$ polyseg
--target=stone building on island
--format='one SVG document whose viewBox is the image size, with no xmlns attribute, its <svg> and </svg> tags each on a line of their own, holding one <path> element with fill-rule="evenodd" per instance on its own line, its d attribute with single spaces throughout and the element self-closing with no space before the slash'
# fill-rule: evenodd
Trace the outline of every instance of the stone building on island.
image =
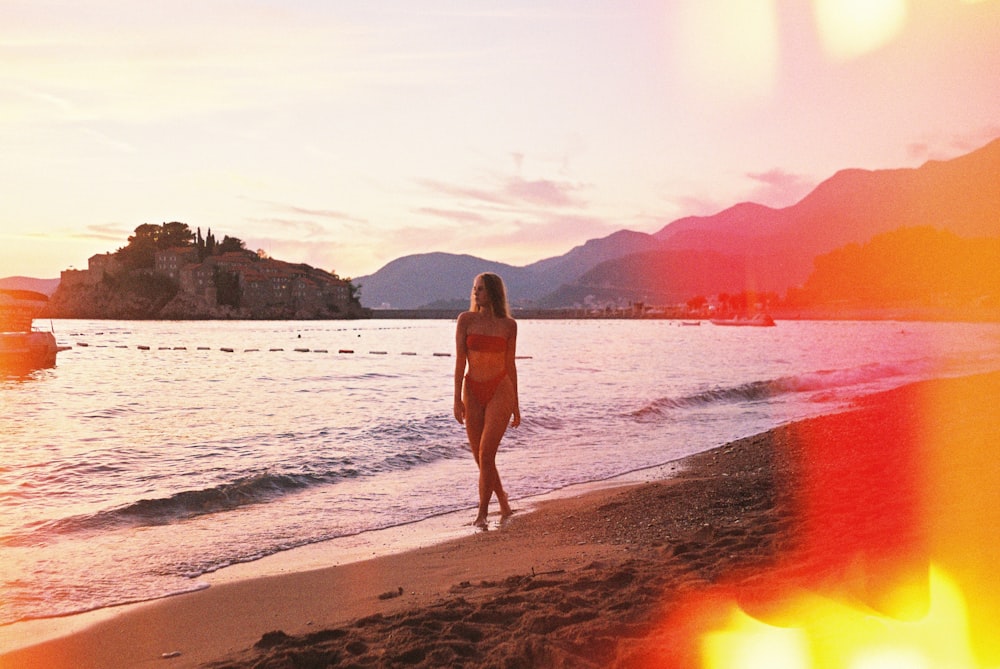
<svg viewBox="0 0 1000 669">
<path fill-rule="evenodd" d="M 156 251 L 153 267 L 125 270 L 113 253 L 96 254 L 88 259 L 88 270 L 64 270 L 54 305 L 57 311 L 92 317 L 113 317 L 129 311 L 119 304 L 109 314 L 101 314 L 101 305 L 108 305 L 108 293 L 118 293 L 120 301 L 127 300 L 123 284 L 134 285 L 145 276 L 149 284 L 166 285 L 173 293 L 152 313 L 142 315 L 151 318 L 205 318 L 304 319 L 358 317 L 364 315 L 350 282 L 332 273 L 303 264 L 295 264 L 260 256 L 250 251 L 232 251 L 200 259 L 197 247 L 185 246 Z"/>
</svg>

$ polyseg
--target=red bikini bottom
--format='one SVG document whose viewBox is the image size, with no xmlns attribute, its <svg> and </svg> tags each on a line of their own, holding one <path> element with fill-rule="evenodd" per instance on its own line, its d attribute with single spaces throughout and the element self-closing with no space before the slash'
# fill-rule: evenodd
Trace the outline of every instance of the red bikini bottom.
<svg viewBox="0 0 1000 669">
<path fill-rule="evenodd" d="M 507 375 L 505 370 L 495 377 L 484 381 L 478 381 L 471 379 L 467 374 L 465 377 L 465 383 L 468 390 L 476 399 L 479 404 L 484 407 L 490 402 L 500 384 Z"/>
</svg>

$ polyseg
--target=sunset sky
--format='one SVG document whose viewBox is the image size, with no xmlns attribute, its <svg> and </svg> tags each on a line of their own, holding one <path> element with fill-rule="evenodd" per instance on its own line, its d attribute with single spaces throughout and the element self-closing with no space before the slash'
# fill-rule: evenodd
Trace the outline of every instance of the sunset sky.
<svg viewBox="0 0 1000 669">
<path fill-rule="evenodd" d="M 521 266 L 622 228 L 653 233 L 680 216 L 713 213 L 746 199 L 778 207 L 791 205 L 840 168 L 916 167 L 928 159 L 955 157 L 1000 136 L 1000 0 L 490 0 L 179 0 L 137 3 L 130 0 L 0 0 L 0 276 L 57 277 L 62 269 L 86 267 L 88 256 L 119 248 L 139 224 L 175 221 L 243 239 L 248 248 L 354 277 L 369 274 L 401 255 L 433 251 L 464 253 Z"/>
</svg>

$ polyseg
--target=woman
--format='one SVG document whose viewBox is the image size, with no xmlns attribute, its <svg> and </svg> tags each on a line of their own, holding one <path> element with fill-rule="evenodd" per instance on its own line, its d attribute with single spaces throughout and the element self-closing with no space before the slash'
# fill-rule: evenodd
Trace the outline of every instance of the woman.
<svg viewBox="0 0 1000 669">
<path fill-rule="evenodd" d="M 498 275 L 484 272 L 475 278 L 471 296 L 470 310 L 459 315 L 456 330 L 456 363 L 454 379 L 454 414 L 457 421 L 465 424 L 471 450 L 479 469 L 479 506 L 475 525 L 486 528 L 489 502 L 495 492 L 503 518 L 512 513 L 496 467 L 495 459 L 499 445 L 508 425 L 517 427 L 521 420 L 519 408 L 515 362 L 517 323 L 510 317 L 504 283 Z"/>
</svg>

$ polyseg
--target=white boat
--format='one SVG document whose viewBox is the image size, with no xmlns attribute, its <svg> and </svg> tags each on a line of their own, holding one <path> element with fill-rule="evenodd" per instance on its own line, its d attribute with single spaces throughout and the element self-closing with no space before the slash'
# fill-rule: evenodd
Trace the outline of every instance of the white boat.
<svg viewBox="0 0 1000 669">
<path fill-rule="evenodd" d="M 761 313 L 751 316 L 740 316 L 724 319 L 711 319 L 710 322 L 715 325 L 726 326 L 747 326 L 768 327 L 776 325 L 774 320 L 768 314 Z"/>
<path fill-rule="evenodd" d="M 55 366 L 57 353 L 68 348 L 58 346 L 53 333 L 33 328 L 33 318 L 45 304 L 48 298 L 43 294 L 31 291 L 0 289 L 0 374 L 22 374 L 32 370 Z"/>
</svg>

